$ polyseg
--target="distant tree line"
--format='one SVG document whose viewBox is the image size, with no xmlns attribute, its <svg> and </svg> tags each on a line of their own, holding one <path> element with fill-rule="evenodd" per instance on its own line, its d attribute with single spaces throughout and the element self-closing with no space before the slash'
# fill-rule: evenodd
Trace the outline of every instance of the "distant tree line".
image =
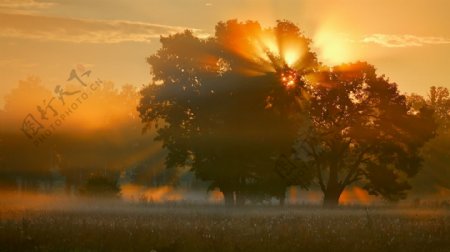
<svg viewBox="0 0 450 252">
<path fill-rule="evenodd" d="M 60 190 L 65 191 L 69 194 L 98 195 L 108 195 L 107 191 L 117 195 L 119 183 L 123 180 L 130 180 L 134 183 L 149 184 L 161 173 L 163 155 L 158 144 L 153 143 L 154 136 L 150 134 L 143 136 L 139 116 L 136 110 L 139 100 L 139 93 L 136 87 L 128 84 L 118 88 L 111 82 L 104 82 L 98 90 L 76 111 L 69 116 L 61 127 L 57 128 L 51 136 L 40 146 L 35 146 L 21 130 L 23 118 L 29 113 L 34 113 L 37 120 L 42 120 L 36 110 L 36 106 L 42 104 L 43 100 L 53 95 L 51 89 L 46 86 L 36 77 L 30 77 L 20 82 L 16 88 L 11 91 L 5 99 L 4 109 L 0 110 L 0 187 L 4 189 L 18 189 L 24 191 L 49 191 Z M 132 169 L 134 178 L 126 178 Z M 75 90 L 76 88 L 68 86 L 64 90 Z M 68 96 L 65 101 L 69 103 L 72 97 Z"/>
</svg>

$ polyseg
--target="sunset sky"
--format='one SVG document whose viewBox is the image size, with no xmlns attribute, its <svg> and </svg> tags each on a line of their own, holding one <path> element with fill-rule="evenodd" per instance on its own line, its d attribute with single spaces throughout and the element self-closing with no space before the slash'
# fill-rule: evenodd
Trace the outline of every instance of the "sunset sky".
<svg viewBox="0 0 450 252">
<path fill-rule="evenodd" d="M 314 49 L 318 54 L 319 60 L 330 65 L 363 59 L 376 66 L 379 73 L 385 74 L 399 84 L 401 91 L 425 94 L 431 85 L 450 87 L 450 19 L 448 15 L 450 0 L 288 0 L 284 1 L 258 0 L 113 0 L 63 0 L 59 1 L 35 0 L 0 0 L 0 109 L 4 104 L 3 97 L 23 79 L 31 75 L 40 77 L 47 86 L 52 87 L 65 82 L 71 69 L 80 65 L 90 69 L 96 78 L 113 81 L 119 85 L 128 83 L 138 86 L 148 83 L 150 79 L 149 68 L 144 59 L 159 48 L 159 36 L 181 31 L 186 28 L 193 29 L 197 35 L 204 37 L 214 33 L 216 22 L 231 19 L 259 21 L 263 26 L 274 26 L 277 19 L 287 19 L 300 26 L 307 36 L 314 40 Z"/>
</svg>

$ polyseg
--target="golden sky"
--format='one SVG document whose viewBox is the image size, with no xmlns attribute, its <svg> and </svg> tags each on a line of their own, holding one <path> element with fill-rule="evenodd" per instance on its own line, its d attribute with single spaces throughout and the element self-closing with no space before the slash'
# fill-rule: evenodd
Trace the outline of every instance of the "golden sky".
<svg viewBox="0 0 450 252">
<path fill-rule="evenodd" d="M 213 35 L 216 22 L 236 18 L 240 20 L 257 20 L 264 26 L 274 26 L 277 19 L 287 19 L 299 25 L 306 35 L 314 40 L 314 49 L 322 62 L 332 65 L 347 61 L 365 60 L 377 67 L 379 73 L 385 74 L 399 84 L 401 91 L 425 94 L 431 85 L 450 86 L 450 19 L 448 13 L 450 6 L 449 0 L 254 0 L 60 0 L 0 0 L 0 98 L 5 95 L 22 79 L 32 75 L 40 77 L 47 86 L 52 87 L 65 82 L 71 69 L 80 65 L 91 69 L 96 77 L 106 80 L 111 80 L 120 85 L 128 83 L 138 86 L 148 83 L 150 79 L 148 66 L 144 59 L 159 48 L 158 36 L 181 31 L 186 28 L 192 29 L 200 36 Z M 0 109 L 5 102 L 0 99 Z"/>
</svg>

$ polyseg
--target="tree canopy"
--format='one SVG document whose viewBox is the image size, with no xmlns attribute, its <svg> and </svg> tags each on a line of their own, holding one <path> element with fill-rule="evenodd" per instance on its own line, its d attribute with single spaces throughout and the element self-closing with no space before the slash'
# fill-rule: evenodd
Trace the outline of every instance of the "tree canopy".
<svg viewBox="0 0 450 252">
<path fill-rule="evenodd" d="M 275 27 L 264 29 L 256 22 L 231 20 L 217 24 L 215 36 L 202 40 L 189 31 L 160 38 L 162 47 L 147 59 L 152 71 L 153 83 L 141 91 L 142 97 L 138 110 L 146 129 L 157 127 L 157 138 L 168 151 L 166 166 L 173 169 L 189 167 L 199 179 L 211 181 L 211 188 L 218 188 L 224 193 L 226 204 L 243 203 L 252 194 L 279 198 L 283 202 L 286 187 L 290 185 L 300 185 L 307 188 L 312 180 L 317 181 L 324 194 L 324 204 L 336 205 L 343 190 L 354 183 L 371 193 L 393 200 L 403 198 L 406 190 L 410 188 L 407 179 L 415 175 L 421 165 L 419 150 L 434 134 L 433 110 L 426 106 L 414 111 L 411 105 L 387 77 L 377 75 L 374 66 L 361 62 L 337 66 L 330 68 L 318 62 L 316 56 L 310 49 L 311 40 L 305 37 L 297 26 L 287 21 L 279 21 Z M 283 158 L 293 166 L 290 178 L 280 175 L 278 164 Z M 301 174 L 301 179 L 292 179 L 293 174 Z"/>
<path fill-rule="evenodd" d="M 217 24 L 215 37 L 205 40 L 197 38 L 190 31 L 161 38 L 162 48 L 148 59 L 153 71 L 153 83 L 141 92 L 143 96 L 139 109 L 143 121 L 148 128 L 156 124 L 160 125 L 157 140 L 162 141 L 169 152 L 166 161 L 167 168 L 190 167 L 198 177 L 211 182 L 211 188 L 219 188 L 224 194 L 227 202 L 241 203 L 251 194 L 263 194 L 283 198 L 287 184 L 275 174 L 275 162 L 280 155 L 290 153 L 301 118 L 298 113 L 300 109 L 299 98 L 302 92 L 297 86 L 303 86 L 302 74 L 318 66 L 315 56 L 309 49 L 310 41 L 303 36 L 295 25 L 286 21 L 280 22 L 272 29 L 264 30 L 255 22 L 240 23 L 234 20 Z M 288 64 L 287 59 L 263 47 L 263 39 L 271 39 L 283 49 L 287 40 L 296 45 L 296 50 L 303 50 L 305 57 Z"/>
<path fill-rule="evenodd" d="M 415 186 L 416 192 L 434 192 L 439 191 L 443 188 L 450 189 L 450 171 L 449 167 L 450 157 L 450 100 L 450 95 L 448 89 L 444 87 L 431 86 L 429 90 L 428 95 L 424 97 L 416 94 L 412 94 L 407 97 L 412 108 L 415 112 L 424 107 L 431 107 L 434 111 L 434 120 L 437 124 L 436 137 L 429 141 L 422 149 L 422 155 L 424 160 L 423 164 L 423 168 L 420 174 L 413 181 Z"/>
<path fill-rule="evenodd" d="M 315 74 L 316 85 L 310 94 L 309 107 L 308 111 L 310 120 L 309 126 L 302 129 L 300 136 L 297 140 L 295 155 L 301 162 L 303 169 L 313 169 L 321 189 L 324 194 L 324 203 L 331 206 L 338 204 L 339 198 L 345 188 L 355 183 L 367 190 L 370 194 L 381 195 L 385 198 L 393 200 L 404 198 L 406 189 L 410 189 L 407 179 L 415 175 L 418 171 L 421 164 L 420 149 L 429 139 L 433 137 L 436 125 L 433 120 L 433 111 L 428 107 L 424 106 L 413 113 L 404 95 L 400 94 L 396 84 L 390 82 L 385 76 L 377 76 L 374 67 L 366 63 L 359 62 L 352 64 L 347 64 L 334 67 L 329 71 Z"/>
</svg>

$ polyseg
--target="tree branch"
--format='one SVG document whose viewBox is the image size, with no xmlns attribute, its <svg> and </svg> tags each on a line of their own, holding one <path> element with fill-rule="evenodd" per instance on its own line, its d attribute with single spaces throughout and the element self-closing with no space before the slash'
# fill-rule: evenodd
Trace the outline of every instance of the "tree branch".
<svg viewBox="0 0 450 252">
<path fill-rule="evenodd" d="M 365 149 L 359 154 L 357 159 L 353 164 L 349 172 L 341 184 L 341 188 L 342 190 L 347 186 L 352 183 L 353 183 L 360 179 L 359 178 L 357 173 L 358 169 L 359 166 L 364 159 L 363 158 L 366 153 L 373 147 L 371 146 L 370 146 Z"/>
<path fill-rule="evenodd" d="M 319 181 L 319 184 L 322 191 L 323 192 L 325 193 L 326 189 L 323 179 L 321 171 L 321 168 L 319 164 L 316 165 L 316 170 Z"/>
<path fill-rule="evenodd" d="M 313 145 L 308 141 L 307 140 L 307 144 L 310 148 L 314 158 L 316 160 L 316 164 L 315 166 L 317 175 L 319 180 L 319 184 L 322 191 L 323 192 L 327 191 L 326 190 L 326 189 L 323 179 L 322 175 L 321 170 L 320 160 L 318 155 Z"/>
</svg>

